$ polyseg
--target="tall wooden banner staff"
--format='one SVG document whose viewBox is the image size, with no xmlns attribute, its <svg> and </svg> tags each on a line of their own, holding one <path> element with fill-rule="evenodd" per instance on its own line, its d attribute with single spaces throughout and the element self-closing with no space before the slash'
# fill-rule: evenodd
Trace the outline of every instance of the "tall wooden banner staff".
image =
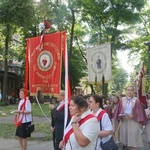
<svg viewBox="0 0 150 150">
<path fill-rule="evenodd" d="M 115 133 L 114 139 L 115 141 L 118 137 L 119 132 L 121 124 L 121 120 L 120 120 Z"/>
<path fill-rule="evenodd" d="M 29 70 L 30 76 L 30 92 L 32 95 L 36 95 L 37 89 L 37 88 L 46 87 L 42 90 L 43 94 L 47 95 L 51 94 L 50 99 L 50 103 L 52 103 L 52 97 L 56 95 L 56 96 L 59 95 L 60 91 L 61 83 L 61 79 L 62 59 L 62 54 L 64 58 L 66 53 L 67 55 L 66 35 L 66 31 L 60 31 L 62 32 L 58 32 L 49 34 L 43 34 L 40 36 L 32 38 L 29 38 L 28 46 L 29 54 L 29 66 L 30 72 Z M 66 82 L 67 80 L 69 85 L 69 81 L 68 72 L 66 71 L 65 76 L 65 80 Z M 65 109 L 68 106 L 68 102 L 65 97 Z M 66 121 L 67 119 L 67 110 L 69 109 L 66 109 L 65 115 Z M 65 93 L 67 98 L 69 94 L 69 92 L 70 91 L 66 92 Z M 54 145 L 55 143 L 55 136 L 53 132 Z M 66 70 L 68 69 L 68 65 L 65 65 L 65 70 Z M 52 125 L 54 121 L 53 119 L 49 121 L 51 122 L 52 120 Z M 65 88 L 67 87 L 65 82 Z M 67 56 L 66 59 L 63 60 L 67 60 Z M 52 87 L 53 85 L 53 89 L 51 89 Z M 41 112 L 42 110 L 40 106 Z M 45 27 L 41 28 L 42 29 Z"/>
</svg>

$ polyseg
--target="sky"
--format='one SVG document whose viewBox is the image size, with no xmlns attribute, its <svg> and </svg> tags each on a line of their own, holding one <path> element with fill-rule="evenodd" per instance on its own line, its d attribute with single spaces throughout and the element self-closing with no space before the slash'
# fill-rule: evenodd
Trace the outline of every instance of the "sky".
<svg viewBox="0 0 150 150">
<path fill-rule="evenodd" d="M 117 51 L 117 55 L 121 63 L 123 68 L 130 74 L 133 70 L 133 68 L 128 62 L 128 51 Z M 128 69 L 127 70 L 127 68 L 128 68 Z"/>
</svg>

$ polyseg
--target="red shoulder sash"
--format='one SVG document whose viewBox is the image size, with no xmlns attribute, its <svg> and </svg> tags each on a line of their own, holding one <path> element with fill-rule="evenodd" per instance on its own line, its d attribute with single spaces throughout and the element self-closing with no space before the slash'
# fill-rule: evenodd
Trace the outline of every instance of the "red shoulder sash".
<svg viewBox="0 0 150 150">
<path fill-rule="evenodd" d="M 62 105 L 58 108 L 56 109 L 59 111 L 61 111 L 64 107 L 65 105 L 64 104 Z"/>
<path fill-rule="evenodd" d="M 99 122 L 101 120 L 104 113 L 107 113 L 105 112 L 107 111 L 103 110 L 98 114 L 97 118 Z"/>
<path fill-rule="evenodd" d="M 23 112 L 22 115 L 22 116 L 20 120 L 18 122 L 19 115 L 21 114 L 16 114 L 14 119 L 14 123 L 16 126 L 17 127 L 21 125 L 23 120 L 24 114 Z M 26 100 L 25 100 L 20 107 L 19 111 L 20 110 L 23 110 L 24 113 L 25 107 Z"/>
<path fill-rule="evenodd" d="M 96 117 L 92 114 L 87 115 L 85 118 L 81 119 L 78 123 L 80 127 L 84 122 L 85 122 L 90 119 Z M 71 134 L 74 132 L 72 126 L 69 131 L 66 133 L 64 137 L 65 143 L 66 144 Z"/>
</svg>

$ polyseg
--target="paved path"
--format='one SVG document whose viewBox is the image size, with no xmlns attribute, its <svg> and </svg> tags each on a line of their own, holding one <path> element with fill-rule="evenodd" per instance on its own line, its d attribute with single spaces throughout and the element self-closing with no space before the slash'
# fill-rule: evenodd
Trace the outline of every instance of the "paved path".
<svg viewBox="0 0 150 150">
<path fill-rule="evenodd" d="M 53 150 L 53 146 L 52 141 L 45 142 L 35 141 L 28 141 L 28 146 L 27 150 Z M 14 139 L 6 139 L 0 138 L 0 150 L 20 150 L 20 146 L 19 145 L 18 140 Z"/>
<path fill-rule="evenodd" d="M 0 117 L 0 123 L 14 123 L 14 116 L 8 116 L 10 115 L 6 116 Z M 49 123 L 51 122 L 44 117 L 40 117 L 34 116 L 34 118 L 33 118 L 35 123 Z"/>
<path fill-rule="evenodd" d="M 33 139 L 34 137 L 39 140 L 29 140 L 28 143 L 28 149 L 26 150 L 53 150 L 53 145 L 52 141 L 45 141 L 47 142 L 40 141 L 40 137 L 45 136 L 45 133 L 33 133 L 32 135 Z M 0 150 L 20 150 L 18 140 L 14 139 L 6 139 L 0 138 Z M 3 117 L 0 117 L 0 123 L 13 123 L 14 121 L 14 116 L 7 116 Z M 42 117 L 34 117 L 34 122 L 39 123 L 43 122 L 46 123 L 50 123 L 46 118 Z M 137 150 L 150 150 L 150 148 L 148 148 L 148 143 L 147 143 L 145 138 L 145 134 L 143 132 L 142 137 L 143 135 L 144 148 L 137 148 Z M 119 150 L 122 150 L 122 145 L 119 145 Z"/>
<path fill-rule="evenodd" d="M 43 142 L 36 140 L 38 141 L 28 141 L 28 146 L 27 150 L 55 150 L 53 149 L 53 145 L 52 141 L 49 141 Z M 0 138 L 0 150 L 20 150 L 20 146 L 19 145 L 18 140 L 14 139 L 6 139 Z M 136 150 L 150 150 L 150 149 L 145 147 L 146 148 L 139 148 Z M 119 145 L 119 150 L 122 150 L 122 145 Z"/>
<path fill-rule="evenodd" d="M 53 150 L 53 145 L 52 141 L 40 141 L 40 138 L 44 137 L 47 135 L 44 133 L 32 133 L 32 135 L 31 136 L 37 140 L 28 140 L 28 146 L 27 150 Z M 8 139 L 0 138 L 0 150 L 20 150 L 20 148 L 19 143 L 17 139 Z M 14 123 L 14 116 L 10 116 L 9 115 L 1 117 L 0 118 L 0 123 L 12 123 L 10 124 Z M 34 122 L 37 123 L 49 123 L 51 122 L 44 117 L 40 117 L 34 116 Z"/>
</svg>

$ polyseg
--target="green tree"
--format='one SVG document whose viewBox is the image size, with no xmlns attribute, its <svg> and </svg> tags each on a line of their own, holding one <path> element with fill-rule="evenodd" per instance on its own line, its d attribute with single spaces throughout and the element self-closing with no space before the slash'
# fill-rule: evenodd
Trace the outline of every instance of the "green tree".
<svg viewBox="0 0 150 150">
<path fill-rule="evenodd" d="M 141 20 L 140 24 L 135 24 L 130 30 L 129 36 L 131 37 L 131 34 L 135 36 L 133 37 L 128 39 L 127 44 L 128 44 L 128 48 L 130 51 L 129 56 L 131 63 L 134 63 L 135 61 L 139 61 L 138 62 L 134 70 L 136 71 L 134 72 L 138 72 L 139 68 L 139 66 L 142 60 L 144 62 L 146 78 L 146 93 L 150 91 L 149 86 L 150 88 L 150 72 L 149 74 L 150 66 L 150 50 L 146 43 L 150 41 L 150 13 L 149 15 L 150 7 L 149 5 L 150 3 L 148 0 L 146 4 L 143 8 L 140 13 L 140 16 Z M 138 57 L 138 60 L 137 59 Z"/>
<path fill-rule="evenodd" d="M 113 77 L 113 79 L 110 85 L 109 84 L 110 90 L 113 90 L 118 91 L 124 89 L 125 86 L 128 80 L 127 79 L 128 76 L 126 71 L 122 68 L 118 68 L 117 71 Z"/>
<path fill-rule="evenodd" d="M 7 93 L 7 77 L 8 67 L 7 63 L 8 59 L 8 55 L 9 45 L 12 39 L 12 35 L 14 34 L 17 27 L 27 28 L 28 26 L 32 25 L 34 17 L 34 13 L 33 4 L 31 0 L 25 0 L 27 1 L 19 0 L 14 0 L 16 1 L 10 0 L 4 0 L 6 1 L 1 0 L 0 3 L 0 23 L 2 28 L 2 32 L 4 39 L 4 73 L 3 90 L 3 101 L 4 101 L 8 98 L 6 97 Z"/>
<path fill-rule="evenodd" d="M 138 1 L 138 2 L 134 0 L 122 0 L 118 1 L 118 0 L 113 1 L 113 0 L 102 1 L 98 1 L 86 0 L 82 0 L 82 7 L 83 5 L 82 14 L 82 20 L 88 23 L 90 35 L 90 45 L 94 46 L 98 44 L 103 43 L 111 42 L 112 44 L 112 59 L 114 58 L 113 55 L 116 55 L 116 51 L 119 50 L 124 50 L 128 48 L 126 41 L 129 38 L 126 36 L 131 25 L 133 25 L 140 20 L 139 11 L 143 8 L 144 4 L 144 0 Z"/>
<path fill-rule="evenodd" d="M 123 90 L 126 84 L 127 84 L 128 78 L 128 74 L 124 69 L 124 67 L 123 69 L 120 63 L 120 60 L 116 57 L 114 57 L 113 61 L 112 72 L 113 76 L 112 80 L 109 85 L 109 91 L 116 91 Z"/>
<path fill-rule="evenodd" d="M 25 55 L 24 56 L 25 39 L 29 37 L 35 36 L 39 35 L 37 26 L 45 17 L 50 21 L 52 26 L 49 32 L 53 32 L 63 30 L 67 30 L 67 37 L 69 57 L 69 75 L 70 73 L 72 91 L 74 91 L 75 86 L 79 85 L 81 77 L 87 76 L 86 59 L 86 54 L 85 47 L 89 46 L 93 46 L 101 43 L 112 42 L 112 61 L 113 75 L 119 72 L 115 71 L 114 65 L 115 61 L 113 61 L 115 55 L 117 50 L 124 50 L 132 47 L 127 35 L 131 32 L 131 28 L 140 20 L 140 16 L 139 12 L 144 5 L 144 0 L 136 1 L 138 0 L 104 0 L 100 1 L 86 0 L 68 0 L 64 1 L 58 0 L 50 1 L 52 0 L 43 0 L 37 4 L 33 5 L 32 0 L 22 1 L 24 0 L 4 0 L 0 2 L 0 18 L 1 32 L 4 36 L 2 38 L 7 37 L 9 46 L 5 47 L 5 55 L 7 55 L 7 49 L 14 49 L 14 47 L 10 46 L 10 42 L 14 33 L 19 33 L 21 37 L 20 39 L 21 43 L 18 48 L 15 48 L 16 50 L 15 54 L 18 59 L 24 59 Z M 4 49 L 4 45 L 0 46 L 0 50 Z M 1 43 L 8 43 L 4 39 Z M 8 50 L 8 54 L 11 54 L 12 52 Z M 5 36 L 9 34 L 9 37 Z M 65 84 L 62 82 L 62 86 Z M 35 13 L 33 8 L 35 8 Z M 8 27 L 8 30 L 5 28 Z"/>
<path fill-rule="evenodd" d="M 66 30 L 67 32 L 67 39 L 68 59 L 69 75 L 71 83 L 71 88 L 73 92 L 75 88 L 75 86 L 78 86 L 80 82 L 80 79 L 85 76 L 86 72 L 85 70 L 86 68 L 86 63 L 83 57 L 81 56 L 85 56 L 85 52 L 83 52 L 83 48 L 80 48 L 79 45 L 76 44 L 77 40 L 81 41 L 75 37 L 80 37 L 78 38 L 82 39 L 86 33 L 86 29 L 82 29 L 82 24 L 81 26 L 78 22 L 78 18 L 80 15 L 80 11 L 79 13 L 80 6 L 78 3 L 78 1 L 72 0 L 73 1 L 69 0 L 65 3 L 58 1 L 57 5 L 55 5 L 55 9 L 56 8 L 53 13 L 55 13 L 55 17 L 56 16 L 52 22 L 56 25 L 56 29 L 59 30 Z M 62 86 L 64 86 L 64 76 L 62 79 Z"/>
</svg>

